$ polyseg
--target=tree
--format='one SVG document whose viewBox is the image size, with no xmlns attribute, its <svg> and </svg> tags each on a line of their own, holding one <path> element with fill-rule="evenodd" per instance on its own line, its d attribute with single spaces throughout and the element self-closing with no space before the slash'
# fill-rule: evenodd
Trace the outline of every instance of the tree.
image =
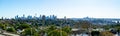
<svg viewBox="0 0 120 36">
<path fill-rule="evenodd" d="M 100 36 L 113 36 L 113 34 L 112 33 L 108 31 L 103 31 L 105 32 L 100 32 Z"/>
<path fill-rule="evenodd" d="M 71 28 L 68 26 L 66 26 L 62 28 L 62 31 L 66 31 L 64 32 L 69 33 L 71 32 Z"/>
<path fill-rule="evenodd" d="M 77 28 L 87 29 L 91 27 L 91 23 L 88 21 L 78 21 L 80 22 L 75 22 L 75 23 L 74 27 Z"/>
<path fill-rule="evenodd" d="M 57 29 L 57 27 L 53 25 L 52 25 L 46 29 L 47 34 L 49 32 Z"/>
<path fill-rule="evenodd" d="M 9 32 L 14 32 L 15 33 L 16 32 L 15 28 L 11 27 L 6 30 Z"/>
<path fill-rule="evenodd" d="M 69 35 L 65 32 L 61 30 L 54 30 L 50 32 L 49 31 L 48 36 L 67 36 Z"/>
<path fill-rule="evenodd" d="M 51 30 L 55 30 L 57 27 L 53 25 L 51 25 L 50 28 L 47 29 Z"/>
<path fill-rule="evenodd" d="M 0 24 L 0 28 L 4 30 L 6 29 L 6 26 L 4 24 Z"/>
<path fill-rule="evenodd" d="M 91 34 L 93 36 L 100 36 L 100 32 L 98 31 L 92 31 Z"/>
<path fill-rule="evenodd" d="M 22 33 L 23 36 L 31 35 L 32 36 L 39 36 L 38 32 L 33 28 L 26 28 Z"/>
<path fill-rule="evenodd" d="M 91 23 L 87 21 L 82 21 L 81 23 L 81 27 L 85 29 L 87 29 L 91 27 Z"/>
<path fill-rule="evenodd" d="M 102 27 L 106 30 L 109 30 L 111 28 L 110 25 L 106 25 Z"/>
<path fill-rule="evenodd" d="M 39 32 L 37 32 L 41 35 L 39 36 L 44 36 L 45 34 L 45 30 L 39 30 Z"/>
<path fill-rule="evenodd" d="M 28 24 L 21 24 L 21 25 L 17 27 L 17 29 L 21 29 L 30 28 L 30 25 Z"/>
<path fill-rule="evenodd" d="M 32 36 L 39 36 L 39 33 L 34 33 L 34 35 Z"/>
</svg>

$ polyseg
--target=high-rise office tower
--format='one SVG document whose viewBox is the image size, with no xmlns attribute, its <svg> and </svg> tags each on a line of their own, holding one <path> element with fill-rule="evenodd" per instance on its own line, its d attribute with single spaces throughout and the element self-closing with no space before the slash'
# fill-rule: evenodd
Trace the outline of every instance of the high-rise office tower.
<svg viewBox="0 0 120 36">
<path fill-rule="evenodd" d="M 18 19 L 20 17 L 17 15 L 16 14 L 15 19 Z"/>
<path fill-rule="evenodd" d="M 28 19 L 32 19 L 32 16 L 29 15 L 27 18 Z"/>
</svg>

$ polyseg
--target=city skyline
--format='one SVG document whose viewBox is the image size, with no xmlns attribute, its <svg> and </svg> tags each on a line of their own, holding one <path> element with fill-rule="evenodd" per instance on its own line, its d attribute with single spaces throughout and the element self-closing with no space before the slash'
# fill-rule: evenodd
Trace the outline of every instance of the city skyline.
<svg viewBox="0 0 120 36">
<path fill-rule="evenodd" d="M 28 15 L 22 14 L 24 15 L 15 15 L 15 16 L 10 18 L 6 17 L 0 17 L 0 19 L 15 19 L 20 18 L 31 19 L 35 19 L 33 18 L 37 19 L 35 18 L 39 19 L 43 17 L 44 16 L 45 16 L 46 20 L 47 18 L 50 19 L 55 18 L 62 19 L 66 18 L 71 19 L 82 19 L 80 18 L 85 19 L 120 19 L 120 18 L 101 18 L 91 17 L 87 16 L 78 18 L 76 17 L 70 18 L 66 16 L 64 16 L 60 18 L 57 16 L 53 14 L 53 15 L 42 15 L 40 14 L 39 16 L 35 16 L 37 15 L 36 13 L 33 17 L 33 15 Z"/>
<path fill-rule="evenodd" d="M 36 16 L 39 16 L 40 14 L 43 15 L 47 15 L 47 16 L 51 15 L 55 15 L 59 18 L 63 18 L 65 16 L 68 18 L 81 18 L 85 17 L 89 16 L 87 17 L 102 18 L 120 18 L 119 14 L 120 12 L 119 8 L 120 10 L 120 3 L 119 5 L 120 1 L 120 0 L 0 0 L 0 6 L 1 4 L 0 9 L 0 14 L 1 12 L 0 17 L 13 18 L 14 18 L 14 16 L 18 15 L 22 16 L 24 13 L 26 16 L 30 15 L 35 16 L 35 14 L 37 14 Z"/>
</svg>

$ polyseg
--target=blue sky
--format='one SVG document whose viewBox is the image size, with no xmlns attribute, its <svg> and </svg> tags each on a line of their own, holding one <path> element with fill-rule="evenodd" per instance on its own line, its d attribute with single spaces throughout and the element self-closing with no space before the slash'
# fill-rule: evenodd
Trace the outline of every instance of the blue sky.
<svg viewBox="0 0 120 36">
<path fill-rule="evenodd" d="M 53 15 L 53 14 L 57 16 L 59 18 L 63 18 L 61 17 L 67 16 L 69 18 L 80 18 L 88 16 L 90 17 L 101 18 L 120 18 L 120 0 L 0 0 L 0 17 L 5 17 L 9 18 L 13 17 L 17 15 L 22 16 L 24 13 L 26 16 L 29 15 L 35 16 L 36 13 L 38 17 L 40 14 L 43 15 Z"/>
</svg>

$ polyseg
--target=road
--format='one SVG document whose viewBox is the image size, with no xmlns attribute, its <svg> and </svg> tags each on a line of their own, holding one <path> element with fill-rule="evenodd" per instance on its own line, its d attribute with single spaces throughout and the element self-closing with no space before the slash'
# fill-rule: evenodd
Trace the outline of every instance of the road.
<svg viewBox="0 0 120 36">
<path fill-rule="evenodd" d="M 9 35 L 12 36 L 21 36 L 19 35 L 6 32 L 5 32 L 1 34 L 0 35 L 1 36 Z"/>
<path fill-rule="evenodd" d="M 0 34 L 0 36 L 6 36 L 4 35 Z"/>
</svg>

